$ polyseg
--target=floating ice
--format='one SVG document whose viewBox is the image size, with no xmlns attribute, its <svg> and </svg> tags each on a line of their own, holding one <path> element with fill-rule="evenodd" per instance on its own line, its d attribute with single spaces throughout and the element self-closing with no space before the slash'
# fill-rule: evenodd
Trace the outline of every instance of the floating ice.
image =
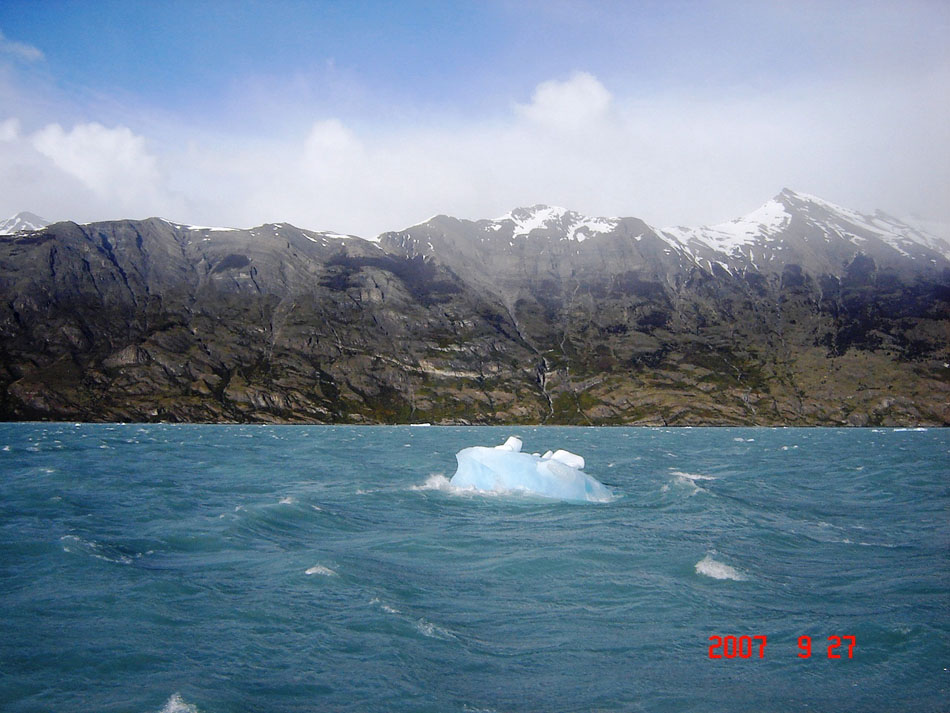
<svg viewBox="0 0 950 713">
<path fill-rule="evenodd" d="M 478 446 L 463 449 L 457 453 L 458 469 L 449 484 L 453 489 L 495 493 L 504 492 L 519 492 L 562 500 L 575 501 L 606 502 L 612 499 L 612 492 L 600 482 L 583 472 L 585 463 L 583 457 L 565 450 L 549 451 L 542 455 L 521 453 L 522 442 L 517 437 L 510 437 L 504 444 L 493 448 Z"/>
</svg>

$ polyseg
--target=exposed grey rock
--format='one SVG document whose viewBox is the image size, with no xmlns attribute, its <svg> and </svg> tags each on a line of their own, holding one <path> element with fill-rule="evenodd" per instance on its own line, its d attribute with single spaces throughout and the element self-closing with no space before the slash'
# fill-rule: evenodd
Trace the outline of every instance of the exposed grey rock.
<svg viewBox="0 0 950 713">
<path fill-rule="evenodd" d="M 5 418 L 128 420 L 495 423 L 506 422 L 681 424 L 775 423 L 824 424 L 947 423 L 949 418 L 950 245 L 885 215 L 865 216 L 785 190 L 760 210 L 729 225 L 695 229 L 655 229 L 635 218 L 591 218 L 546 206 L 518 209 L 498 220 L 466 221 L 443 216 L 371 241 L 274 223 L 246 230 L 199 228 L 156 219 L 88 224 L 62 223 L 0 239 L 0 410 Z"/>
</svg>

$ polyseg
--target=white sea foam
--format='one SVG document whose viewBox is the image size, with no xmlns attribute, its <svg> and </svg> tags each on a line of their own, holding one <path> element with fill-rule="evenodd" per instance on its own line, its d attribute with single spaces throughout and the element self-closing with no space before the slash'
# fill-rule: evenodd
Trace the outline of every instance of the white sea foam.
<svg viewBox="0 0 950 713">
<path fill-rule="evenodd" d="M 296 501 L 293 497 L 287 496 L 281 499 L 280 498 L 279 504 L 288 504 L 288 505 L 297 503 L 296 502 Z"/>
<path fill-rule="evenodd" d="M 673 476 L 673 484 L 687 490 L 687 496 L 691 497 L 699 493 L 710 493 L 707 489 L 700 486 L 696 481 L 702 481 L 715 480 L 715 477 L 701 474 L 697 474 L 680 471 L 671 470 L 670 475 Z M 668 484 L 661 489 L 662 492 L 669 490 Z"/>
<path fill-rule="evenodd" d="M 308 568 L 305 572 L 306 575 L 318 575 L 330 577 L 337 576 L 337 573 L 333 570 L 327 567 L 320 565 L 315 565 L 315 566 Z"/>
<path fill-rule="evenodd" d="M 454 486 L 448 478 L 442 474 L 431 474 L 427 479 L 424 484 L 410 486 L 410 490 L 417 491 L 433 490 L 440 491 L 455 495 L 471 495 L 479 492 L 474 488 L 464 488 Z M 500 491 L 491 493 L 481 493 L 488 495 L 493 494 L 497 495 L 502 494 Z"/>
<path fill-rule="evenodd" d="M 695 565 L 695 572 L 715 579 L 724 580 L 745 581 L 747 577 L 734 568 L 718 561 L 707 555 Z"/>
<path fill-rule="evenodd" d="M 174 693 L 165 704 L 159 713 L 199 713 L 199 709 L 195 705 L 185 702 L 179 693 Z"/>
<path fill-rule="evenodd" d="M 85 539 L 75 535 L 64 535 L 60 539 L 64 553 L 83 553 L 104 561 L 118 564 L 129 565 L 133 563 L 134 558 L 128 554 L 122 552 L 116 548 Z M 141 557 L 143 553 L 135 553 L 135 558 Z"/>
<path fill-rule="evenodd" d="M 369 603 L 375 605 L 388 614 L 397 614 L 401 613 L 399 610 L 389 605 L 382 602 L 378 597 L 374 597 Z"/>
<path fill-rule="evenodd" d="M 702 474 L 695 474 L 676 470 L 672 470 L 671 475 L 681 478 L 693 481 L 698 480 L 716 480 L 716 477 Z"/>
<path fill-rule="evenodd" d="M 453 640 L 457 638 L 451 631 L 430 622 L 423 618 L 416 622 L 416 629 L 426 637 L 444 640 Z"/>
</svg>

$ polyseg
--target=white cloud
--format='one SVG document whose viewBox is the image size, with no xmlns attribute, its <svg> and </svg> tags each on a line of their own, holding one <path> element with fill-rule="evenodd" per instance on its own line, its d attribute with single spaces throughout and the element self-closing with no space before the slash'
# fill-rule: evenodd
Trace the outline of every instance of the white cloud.
<svg viewBox="0 0 950 713">
<path fill-rule="evenodd" d="M 949 79 L 946 70 L 895 85 L 856 82 L 783 88 L 772 93 L 733 90 L 699 96 L 681 91 L 640 96 L 609 91 L 597 77 L 581 72 L 539 83 L 525 104 L 513 104 L 504 116 L 422 124 L 391 118 L 375 124 L 358 124 L 322 115 L 296 134 L 247 137 L 207 131 L 200 135 L 185 123 L 146 124 L 152 132 L 82 122 L 68 129 L 54 123 L 22 129 L 15 118 L 0 122 L 0 213 L 29 209 L 49 218 L 87 220 L 159 215 L 184 222 L 246 226 L 274 220 L 368 236 L 414 224 L 437 212 L 469 218 L 497 216 L 520 204 L 553 203 L 596 215 L 633 215 L 656 225 L 713 223 L 749 212 L 787 185 L 864 211 L 876 208 L 948 221 L 945 197 L 950 186 L 950 101 L 940 89 Z"/>
<path fill-rule="evenodd" d="M 0 142 L 12 142 L 19 138 L 20 134 L 20 124 L 19 119 L 13 117 L 0 122 Z"/>
<path fill-rule="evenodd" d="M 104 199 L 118 199 L 120 203 L 132 204 L 141 199 L 154 197 L 159 191 L 160 178 L 155 157 L 148 152 L 144 138 L 121 126 L 111 129 L 95 122 L 77 125 L 67 132 L 59 124 L 50 124 L 29 137 L 33 147 L 48 158 L 65 173 L 78 179 L 97 196 Z"/>
<path fill-rule="evenodd" d="M 0 123 L 0 213 L 29 210 L 54 220 L 75 220 L 80 222 L 121 218 L 142 218 L 154 215 L 176 216 L 187 210 L 187 203 L 171 189 L 167 172 L 162 169 L 160 159 L 149 151 L 145 139 L 123 126 L 108 128 L 97 123 L 78 124 L 68 130 L 57 124 L 48 124 L 34 131 L 22 131 L 19 117 L 11 117 Z"/>
<path fill-rule="evenodd" d="M 39 49 L 29 44 L 15 41 L 8 39 L 0 30 L 0 54 L 6 54 L 15 58 L 31 62 L 35 62 L 43 59 L 44 55 Z"/>
<path fill-rule="evenodd" d="M 527 105 L 518 105 L 517 110 L 520 115 L 541 125 L 561 130 L 571 130 L 580 129 L 603 120 L 607 114 L 612 100 L 610 92 L 591 74 L 583 72 L 575 72 L 568 80 L 549 80 L 538 85 L 533 94 L 531 103 Z"/>
</svg>

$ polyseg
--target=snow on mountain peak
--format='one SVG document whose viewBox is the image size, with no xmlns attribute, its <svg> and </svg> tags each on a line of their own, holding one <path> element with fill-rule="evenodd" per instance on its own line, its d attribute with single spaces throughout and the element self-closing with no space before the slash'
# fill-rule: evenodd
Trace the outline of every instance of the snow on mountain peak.
<svg viewBox="0 0 950 713">
<path fill-rule="evenodd" d="M 905 256 L 909 256 L 921 246 L 950 258 L 950 245 L 946 241 L 879 211 L 872 217 L 835 204 L 813 195 L 801 193 L 785 188 L 777 196 L 743 217 L 712 226 L 663 228 L 659 233 L 693 254 L 698 249 L 710 249 L 733 257 L 746 253 L 753 247 L 771 249 L 788 234 L 788 229 L 794 220 L 799 226 L 794 232 L 809 233 L 826 241 L 840 238 L 861 247 L 869 239 L 882 241 Z"/>
<path fill-rule="evenodd" d="M 563 239 L 580 242 L 595 234 L 612 232 L 617 226 L 620 219 L 612 218 L 588 217 L 560 207 L 539 204 L 531 207 L 514 209 L 505 215 L 491 222 L 489 229 L 497 232 L 510 224 L 512 228 L 512 238 L 525 237 L 538 230 L 563 232 Z"/>
<path fill-rule="evenodd" d="M 48 220 L 29 212 L 23 211 L 1 222 L 0 223 L 0 235 L 10 235 L 22 231 L 27 231 L 38 230 L 50 224 Z"/>
<path fill-rule="evenodd" d="M 743 246 L 750 245 L 760 240 L 770 241 L 775 239 L 780 232 L 789 225 L 791 215 L 781 198 L 781 196 L 770 200 L 757 209 L 742 217 L 712 226 L 704 226 L 699 228 L 677 227 L 664 228 L 660 232 L 664 235 L 673 239 L 681 246 L 688 249 L 690 244 L 695 241 L 711 249 L 730 254 L 740 251 Z"/>
</svg>

